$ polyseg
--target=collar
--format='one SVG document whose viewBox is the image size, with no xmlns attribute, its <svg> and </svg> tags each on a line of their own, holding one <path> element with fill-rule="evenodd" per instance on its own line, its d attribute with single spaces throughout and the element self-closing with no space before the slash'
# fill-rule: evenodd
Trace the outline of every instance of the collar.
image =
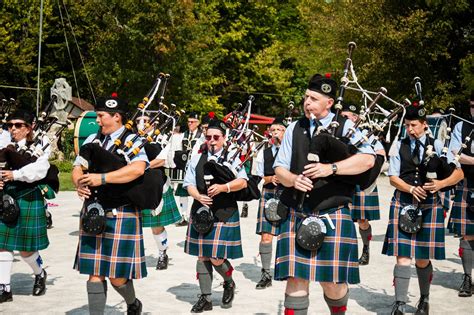
<svg viewBox="0 0 474 315">
<path fill-rule="evenodd" d="M 330 112 L 329 111 L 328 115 L 320 119 L 319 118 L 319 122 L 325 127 L 328 127 L 332 120 L 335 115 L 334 113 Z M 313 121 L 311 119 L 311 126 L 315 126 Z"/>
<path fill-rule="evenodd" d="M 25 145 L 26 145 L 26 138 L 23 139 L 15 143 L 20 147 L 21 147 Z"/>
<path fill-rule="evenodd" d="M 113 141 L 119 137 L 125 128 L 125 126 L 123 126 L 121 127 L 109 135 L 111 140 Z"/>
<path fill-rule="evenodd" d="M 409 136 L 410 140 L 410 144 L 414 144 L 416 140 L 417 140 L 424 144 L 426 140 L 426 133 L 419 138 L 413 138 Z"/>
</svg>

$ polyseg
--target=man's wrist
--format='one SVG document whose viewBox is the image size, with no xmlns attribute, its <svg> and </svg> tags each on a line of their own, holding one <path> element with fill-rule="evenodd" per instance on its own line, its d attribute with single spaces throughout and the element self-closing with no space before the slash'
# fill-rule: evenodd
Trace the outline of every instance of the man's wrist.
<svg viewBox="0 0 474 315">
<path fill-rule="evenodd" d="M 106 183 L 106 175 L 107 174 L 103 173 L 101 175 L 101 185 L 105 185 Z"/>
</svg>

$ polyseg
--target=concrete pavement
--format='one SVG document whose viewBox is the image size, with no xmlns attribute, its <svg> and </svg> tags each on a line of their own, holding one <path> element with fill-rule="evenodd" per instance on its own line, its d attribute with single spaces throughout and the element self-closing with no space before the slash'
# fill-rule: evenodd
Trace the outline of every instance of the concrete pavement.
<svg viewBox="0 0 474 315">
<path fill-rule="evenodd" d="M 78 219 L 81 203 L 74 192 L 61 192 L 53 202 L 59 206 L 49 208 L 53 214 L 54 228 L 49 231 L 50 245 L 48 249 L 41 252 L 48 274 L 47 289 L 46 295 L 34 298 L 31 294 L 34 278 L 29 267 L 24 263 L 16 252 L 12 273 L 13 302 L 0 304 L 0 314 L 88 314 L 86 287 L 87 277 L 72 269 L 78 238 Z M 183 250 L 186 227 L 167 227 L 170 246 L 168 253 L 171 259 L 168 270 L 156 271 L 157 251 L 150 229 L 145 229 L 145 242 L 148 271 L 148 278 L 134 282 L 137 296 L 144 304 L 144 312 L 152 314 L 188 314 L 200 291 L 195 272 L 195 258 L 185 254 Z M 283 314 L 284 309 L 283 305 L 285 282 L 273 281 L 273 286 L 264 290 L 255 290 L 255 285 L 259 281 L 261 264 L 258 254 L 259 236 L 255 234 L 257 202 L 252 201 L 249 208 L 249 218 L 241 218 L 244 258 L 232 261 L 235 268 L 234 276 L 237 287 L 236 296 L 231 309 L 224 310 L 220 306 L 222 290 L 222 278 L 214 272 L 213 293 L 214 310 L 207 314 Z M 379 190 L 381 205 L 381 220 L 372 222 L 373 239 L 371 245 L 371 260 L 369 265 L 360 268 L 362 284 L 350 286 L 350 297 L 347 314 L 385 314 L 390 313 L 394 292 L 392 285 L 392 276 L 395 259 L 381 254 L 388 216 L 389 204 L 393 191 L 386 177 L 379 177 Z M 458 252 L 459 239 L 446 235 L 446 260 L 433 262 L 434 272 L 430 300 L 430 314 L 473 314 L 474 298 L 458 298 L 457 289 L 461 282 L 462 267 Z M 329 314 L 319 284 L 312 282 L 310 290 L 310 314 Z M 114 291 L 109 283 L 106 313 L 112 314 L 126 311 L 126 306 L 121 297 Z M 419 294 L 416 272 L 413 267 L 409 291 L 408 313 L 414 313 Z M 362 246 L 359 239 L 359 251 Z"/>
</svg>

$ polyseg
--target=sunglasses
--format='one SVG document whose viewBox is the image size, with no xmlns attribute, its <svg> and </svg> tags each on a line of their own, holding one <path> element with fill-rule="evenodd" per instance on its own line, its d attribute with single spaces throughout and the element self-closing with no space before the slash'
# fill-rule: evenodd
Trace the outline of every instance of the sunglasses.
<svg viewBox="0 0 474 315">
<path fill-rule="evenodd" d="M 11 129 L 12 127 L 13 129 L 13 125 L 16 129 L 19 129 L 28 125 L 25 123 L 20 123 L 16 122 L 18 123 L 6 123 L 7 128 Z"/>
<path fill-rule="evenodd" d="M 220 140 L 218 139 L 222 136 L 220 135 L 214 135 L 212 136 L 208 135 L 207 137 L 206 135 L 206 140 L 209 141 L 212 139 L 215 141 Z"/>
</svg>

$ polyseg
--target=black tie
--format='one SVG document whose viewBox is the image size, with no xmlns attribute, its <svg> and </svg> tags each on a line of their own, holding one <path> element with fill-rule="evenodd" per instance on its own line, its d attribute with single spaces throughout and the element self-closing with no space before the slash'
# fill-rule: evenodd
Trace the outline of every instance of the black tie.
<svg viewBox="0 0 474 315">
<path fill-rule="evenodd" d="M 102 144 L 102 146 L 104 149 L 108 149 L 107 148 L 108 143 L 111 139 L 110 135 L 107 135 L 104 140 Z"/>
<path fill-rule="evenodd" d="M 420 163 L 420 157 L 419 159 L 420 151 L 420 142 L 419 140 L 415 140 L 415 147 L 412 153 L 412 159 L 415 165 L 418 166 Z"/>
<path fill-rule="evenodd" d="M 313 137 L 315 136 L 317 131 L 320 126 L 322 126 L 322 124 L 319 120 L 315 119 L 313 120 L 315 127 L 313 131 L 312 136 Z"/>
</svg>

